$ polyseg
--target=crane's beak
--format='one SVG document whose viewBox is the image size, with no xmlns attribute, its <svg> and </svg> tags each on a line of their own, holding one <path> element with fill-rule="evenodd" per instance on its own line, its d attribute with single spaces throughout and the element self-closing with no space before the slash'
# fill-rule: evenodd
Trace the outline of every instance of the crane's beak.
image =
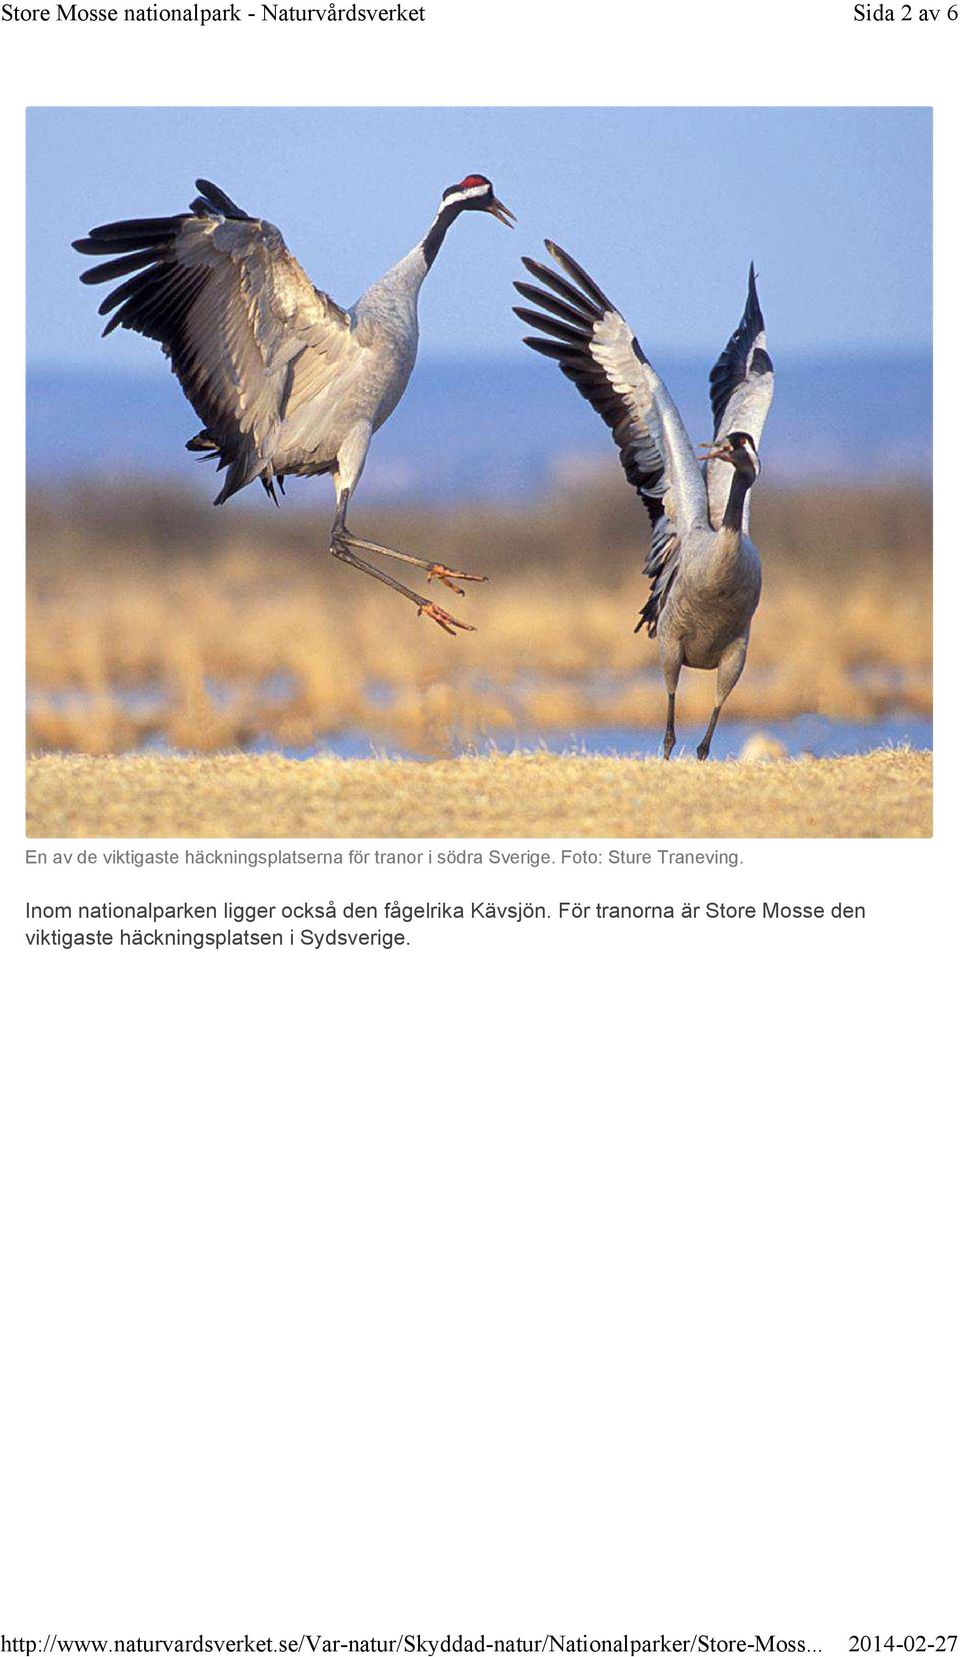
<svg viewBox="0 0 960 1657">
<path fill-rule="evenodd" d="M 509 228 L 513 228 L 516 221 L 515 215 L 497 198 L 493 197 L 485 209 Z"/>
<path fill-rule="evenodd" d="M 713 442 L 700 443 L 699 448 L 708 451 L 701 456 L 702 461 L 709 461 L 715 459 L 721 460 L 734 464 L 734 452 L 730 445 L 725 443 L 717 444 Z"/>
</svg>

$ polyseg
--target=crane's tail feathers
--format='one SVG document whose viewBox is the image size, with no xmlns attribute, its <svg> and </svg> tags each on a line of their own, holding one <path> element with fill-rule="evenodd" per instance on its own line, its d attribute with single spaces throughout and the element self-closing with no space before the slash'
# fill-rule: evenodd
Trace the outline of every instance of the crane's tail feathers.
<svg viewBox="0 0 960 1657">
<path fill-rule="evenodd" d="M 218 471 L 226 470 L 227 475 L 214 504 L 220 505 L 258 476 L 260 462 L 257 456 L 243 455 L 235 457 L 223 453 L 218 442 L 208 430 L 202 429 L 184 445 L 188 451 L 199 454 L 201 459 L 209 461 L 216 458 Z M 260 481 L 275 505 L 279 506 L 274 487 L 275 481 L 281 481 L 268 472 L 260 472 Z"/>
<path fill-rule="evenodd" d="M 218 470 L 226 467 L 226 478 L 213 504 L 221 505 L 260 474 L 268 493 L 275 501 L 275 496 L 265 475 L 261 471 L 262 462 L 257 455 L 242 453 L 232 458 L 221 454 Z"/>
</svg>

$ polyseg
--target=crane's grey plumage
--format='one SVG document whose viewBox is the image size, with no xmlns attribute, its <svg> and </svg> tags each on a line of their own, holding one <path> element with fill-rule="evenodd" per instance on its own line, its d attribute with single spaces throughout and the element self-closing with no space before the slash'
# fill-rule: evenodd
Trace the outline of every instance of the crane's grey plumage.
<svg viewBox="0 0 960 1657">
<path fill-rule="evenodd" d="M 273 500 L 287 475 L 332 474 L 337 496 L 331 547 L 333 554 L 394 588 L 449 632 L 466 625 L 356 555 L 362 550 L 414 564 L 462 595 L 456 579 L 482 580 L 353 536 L 346 526 L 347 507 L 361 477 L 372 436 L 395 409 L 408 383 L 418 353 L 418 293 L 452 223 L 464 210 L 486 210 L 508 226 L 514 216 L 499 202 L 488 179 L 473 173 L 444 192 L 435 218 L 423 240 L 346 310 L 311 283 L 275 226 L 244 211 L 212 182 L 197 179 L 199 194 L 186 214 L 103 224 L 72 245 L 81 253 L 111 258 L 83 273 L 80 281 L 97 284 L 124 278 L 99 307 L 109 318 L 103 334 L 122 326 L 159 341 L 204 428 L 186 446 L 217 461 L 226 474 L 215 504 L 220 504 L 258 477 Z"/>
<path fill-rule="evenodd" d="M 751 264 L 745 313 L 710 375 L 715 436 L 702 463 L 697 460 L 675 404 L 621 314 L 580 265 L 549 240 L 546 247 L 564 274 L 529 258 L 522 262 L 538 283 L 516 282 L 517 291 L 540 308 L 516 307 L 518 317 L 541 332 L 524 342 L 555 361 L 611 428 L 626 475 L 645 503 L 651 520 L 651 544 L 644 567 L 652 586 L 637 627 L 657 637 L 669 701 L 663 753 L 668 759 L 675 743 L 674 714 L 677 684 L 682 667 L 718 670 L 715 706 L 697 757 L 706 759 L 720 710 L 742 672 L 761 583 L 759 554 L 748 536 L 750 491 L 761 469 L 757 452 L 773 394 L 774 376 Z"/>
</svg>

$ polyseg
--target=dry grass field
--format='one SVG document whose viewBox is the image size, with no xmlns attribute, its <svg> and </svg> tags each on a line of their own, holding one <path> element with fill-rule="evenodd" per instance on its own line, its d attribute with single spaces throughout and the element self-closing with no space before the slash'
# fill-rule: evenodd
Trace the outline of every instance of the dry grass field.
<svg viewBox="0 0 960 1657">
<path fill-rule="evenodd" d="M 931 834 L 932 760 L 930 754 L 881 750 L 867 756 L 842 759 L 710 764 L 527 754 L 431 762 L 304 760 L 236 755 L 202 758 L 48 756 L 30 761 L 27 782 L 28 834 L 39 837 L 177 837 L 181 836 L 426 837 L 891 837 L 923 836 Z"/>
<path fill-rule="evenodd" d="M 639 508 L 615 477 L 596 487 L 587 480 L 532 507 L 370 511 L 355 523 L 397 546 L 491 578 L 461 599 L 440 591 L 440 601 L 478 629 L 451 639 L 391 593 L 328 557 L 326 509 L 217 511 L 183 490 L 133 485 L 32 495 L 28 515 L 28 822 L 32 835 L 443 836 L 525 835 L 894 836 L 930 833 L 930 756 L 881 748 L 864 758 L 711 764 L 583 757 L 576 734 L 590 728 L 660 729 L 665 708 L 654 643 L 632 631 L 646 589 L 640 568 L 647 531 Z M 857 722 L 931 711 L 930 503 L 922 488 L 765 493 L 753 524 L 764 553 L 764 591 L 746 672 L 729 705 L 730 718 L 767 723 L 811 712 Z M 341 732 L 423 757 L 428 763 L 243 754 L 250 746 L 313 751 Z M 714 676 L 689 673 L 681 681 L 680 720 L 687 728 L 707 721 Z M 498 752 L 540 734 L 570 747 L 568 756 Z M 494 743 L 493 757 L 455 757 L 484 738 Z"/>
<path fill-rule="evenodd" d="M 429 589 L 478 630 L 451 639 L 397 596 L 330 558 L 325 548 L 328 502 L 314 490 L 315 510 L 216 510 L 191 495 L 150 485 L 33 495 L 28 512 L 28 748 L 33 751 L 113 755 L 158 742 L 171 749 L 210 754 L 260 743 L 307 750 L 334 733 L 356 730 L 419 754 L 441 757 L 486 736 L 507 746 L 513 732 L 574 734 L 586 726 L 660 727 L 664 709 L 655 644 L 631 630 L 646 589 L 639 567 L 647 534 L 643 512 L 615 477 L 601 486 L 583 485 L 532 507 L 357 511 L 356 530 L 491 578 L 462 599 Z M 930 502 L 922 488 L 789 494 L 766 490 L 755 505 L 754 532 L 764 551 L 764 590 L 746 672 L 730 703 L 730 717 L 769 722 L 807 712 L 854 720 L 878 719 L 894 711 L 928 714 L 931 700 Z M 687 673 L 681 685 L 680 716 L 684 725 L 705 722 L 712 701 L 713 675 Z"/>
</svg>

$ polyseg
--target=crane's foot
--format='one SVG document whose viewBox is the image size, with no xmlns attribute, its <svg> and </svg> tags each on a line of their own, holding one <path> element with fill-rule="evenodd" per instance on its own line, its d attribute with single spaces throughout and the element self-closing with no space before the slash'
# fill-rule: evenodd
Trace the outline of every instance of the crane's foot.
<svg viewBox="0 0 960 1657">
<path fill-rule="evenodd" d="M 456 636 L 455 629 L 466 631 L 476 631 L 475 627 L 470 624 L 466 624 L 458 620 L 433 601 L 419 603 L 417 611 L 418 616 L 426 615 L 451 636 Z"/>
<path fill-rule="evenodd" d="M 428 583 L 436 579 L 460 596 L 464 596 L 464 589 L 456 583 L 460 581 L 477 582 L 485 582 L 490 578 L 485 575 L 476 575 L 457 570 L 451 570 L 441 563 L 434 563 L 426 565 Z"/>
<path fill-rule="evenodd" d="M 421 558 L 357 536 L 344 527 L 340 530 L 342 541 L 356 552 L 371 553 L 407 563 L 426 572 L 428 582 L 436 579 L 463 597 L 463 589 L 456 584 L 461 581 L 484 582 L 490 578 L 485 575 L 474 575 L 463 571 L 451 569 L 442 563 Z"/>
<path fill-rule="evenodd" d="M 397 581 L 385 572 L 359 558 L 354 550 L 351 538 L 346 536 L 339 527 L 335 527 L 330 549 L 333 556 L 383 583 L 416 605 L 418 616 L 425 614 L 451 636 L 456 636 L 455 630 L 476 631 L 474 627 L 458 620 L 434 602 L 423 598 L 419 593 Z"/>
<path fill-rule="evenodd" d="M 709 745 L 700 744 L 697 749 L 697 759 L 701 762 L 706 760 L 709 755 Z"/>
</svg>

